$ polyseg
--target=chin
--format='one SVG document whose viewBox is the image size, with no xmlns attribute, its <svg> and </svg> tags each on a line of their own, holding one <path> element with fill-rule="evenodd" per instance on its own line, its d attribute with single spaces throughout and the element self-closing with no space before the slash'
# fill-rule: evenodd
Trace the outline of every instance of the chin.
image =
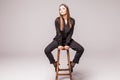
<svg viewBox="0 0 120 80">
<path fill-rule="evenodd" d="M 66 14 L 61 14 L 61 16 L 64 16 Z"/>
<path fill-rule="evenodd" d="M 61 15 L 66 15 L 63 13 L 61 13 Z"/>
</svg>

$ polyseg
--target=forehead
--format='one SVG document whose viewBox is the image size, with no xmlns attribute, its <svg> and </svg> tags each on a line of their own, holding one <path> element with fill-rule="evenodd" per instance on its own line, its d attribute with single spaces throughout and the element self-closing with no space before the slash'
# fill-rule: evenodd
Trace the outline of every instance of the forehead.
<svg viewBox="0 0 120 80">
<path fill-rule="evenodd" d="M 60 9 L 65 8 L 66 8 L 63 4 L 62 6 L 61 4 Z"/>
</svg>

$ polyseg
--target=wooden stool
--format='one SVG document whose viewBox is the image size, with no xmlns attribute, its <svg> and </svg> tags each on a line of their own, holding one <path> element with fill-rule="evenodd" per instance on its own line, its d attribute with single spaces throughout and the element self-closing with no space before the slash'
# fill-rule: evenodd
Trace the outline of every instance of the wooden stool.
<svg viewBox="0 0 120 80">
<path fill-rule="evenodd" d="M 58 76 L 60 75 L 61 76 L 69 75 L 70 76 L 70 80 L 72 80 L 72 75 L 70 63 L 70 55 L 69 50 L 66 50 L 67 52 L 67 56 L 68 64 L 68 68 L 66 69 L 61 69 L 59 68 L 60 62 L 60 50 L 58 50 L 57 58 L 57 62 L 56 73 L 56 80 L 58 80 Z M 63 73 L 59 73 L 59 71 L 68 71 L 70 72 Z M 62 49 L 64 50 L 66 49 Z"/>
</svg>

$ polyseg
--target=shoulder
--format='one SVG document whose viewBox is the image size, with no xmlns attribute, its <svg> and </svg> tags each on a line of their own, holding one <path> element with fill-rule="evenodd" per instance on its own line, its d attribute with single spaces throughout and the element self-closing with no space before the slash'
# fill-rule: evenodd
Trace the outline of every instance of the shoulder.
<svg viewBox="0 0 120 80">
<path fill-rule="evenodd" d="M 55 20 L 55 22 L 59 22 L 60 21 L 60 17 L 57 17 Z"/>
<path fill-rule="evenodd" d="M 75 24 L 75 19 L 71 17 L 70 16 L 71 23 L 74 24 Z"/>
<path fill-rule="evenodd" d="M 76 20 L 72 17 L 69 18 L 73 21 L 74 21 Z"/>
<path fill-rule="evenodd" d="M 57 17 L 55 20 L 55 25 L 58 26 L 59 26 L 60 22 L 60 17 Z"/>
</svg>

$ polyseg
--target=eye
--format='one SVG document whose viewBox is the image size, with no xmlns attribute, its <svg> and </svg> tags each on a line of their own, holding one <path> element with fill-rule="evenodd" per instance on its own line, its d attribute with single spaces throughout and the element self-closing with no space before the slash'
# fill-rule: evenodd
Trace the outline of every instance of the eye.
<svg viewBox="0 0 120 80">
<path fill-rule="evenodd" d="M 64 10 L 65 10 L 64 6 L 63 9 Z"/>
</svg>

